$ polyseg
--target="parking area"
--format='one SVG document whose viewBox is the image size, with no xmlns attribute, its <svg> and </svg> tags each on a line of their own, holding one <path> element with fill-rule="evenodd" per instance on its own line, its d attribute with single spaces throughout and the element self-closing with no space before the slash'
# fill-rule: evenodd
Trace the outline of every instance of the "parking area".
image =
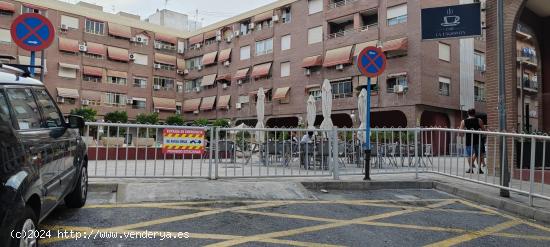
<svg viewBox="0 0 550 247">
<path fill-rule="evenodd" d="M 89 205 L 82 209 L 72 210 L 61 207 L 42 223 L 41 228 L 52 230 L 52 236 L 39 242 L 45 246 L 150 246 L 303 246 L 454 246 L 550 246 L 550 227 L 516 217 L 434 190 L 372 190 L 368 191 L 342 191 L 314 192 L 316 200 L 197 201 L 129 204 L 103 204 Z"/>
</svg>

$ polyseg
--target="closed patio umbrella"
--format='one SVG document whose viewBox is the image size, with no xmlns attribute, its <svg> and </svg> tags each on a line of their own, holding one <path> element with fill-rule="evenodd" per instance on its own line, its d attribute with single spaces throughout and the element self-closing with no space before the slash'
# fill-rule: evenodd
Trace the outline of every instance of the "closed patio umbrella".
<svg viewBox="0 0 550 247">
<path fill-rule="evenodd" d="M 358 98 L 358 110 L 359 118 L 361 123 L 359 127 L 360 131 L 358 131 L 358 138 L 361 142 L 365 141 L 366 134 L 363 130 L 365 129 L 366 125 L 366 109 L 365 102 L 367 95 L 367 90 L 363 88 Z"/>
<path fill-rule="evenodd" d="M 310 130 L 314 130 L 315 129 L 314 122 L 315 124 L 316 114 L 316 103 L 315 99 L 311 94 L 307 102 L 307 119 L 308 127 L 306 127 Z"/>
<path fill-rule="evenodd" d="M 329 81 L 330 80 L 325 79 L 322 86 L 322 96 L 321 94 L 322 100 L 322 111 L 324 119 L 320 127 L 322 129 L 332 129 L 333 127 L 333 123 L 331 119 L 332 103 L 332 87 Z"/>
<path fill-rule="evenodd" d="M 264 88 L 260 87 L 257 93 L 256 112 L 257 110 L 257 121 L 258 119 L 256 126 L 257 129 L 261 129 L 264 128 L 265 108 L 265 97 Z M 256 134 L 256 140 L 259 144 L 260 143 L 265 141 L 265 133 L 262 131 L 257 131 Z"/>
</svg>

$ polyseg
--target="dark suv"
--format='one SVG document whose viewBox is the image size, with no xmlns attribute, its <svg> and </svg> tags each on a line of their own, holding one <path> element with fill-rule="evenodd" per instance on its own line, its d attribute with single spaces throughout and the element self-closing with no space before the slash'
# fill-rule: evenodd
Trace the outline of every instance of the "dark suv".
<svg viewBox="0 0 550 247">
<path fill-rule="evenodd" d="M 88 182 L 87 171 L 87 157 L 86 146 L 76 129 L 83 129 L 85 120 L 78 116 L 69 116 L 67 122 L 45 87 L 40 81 L 15 74 L 0 71 L 0 246 L 37 246 L 37 237 L 41 237 L 37 227 L 38 223 L 42 220 L 58 205 L 64 200 L 66 207 L 77 208 L 81 207 L 86 203 Z"/>
</svg>

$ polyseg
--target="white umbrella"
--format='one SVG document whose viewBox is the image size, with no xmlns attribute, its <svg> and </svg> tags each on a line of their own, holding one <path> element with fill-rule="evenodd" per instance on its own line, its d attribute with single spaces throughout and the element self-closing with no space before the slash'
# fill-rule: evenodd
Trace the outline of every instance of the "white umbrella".
<svg viewBox="0 0 550 247">
<path fill-rule="evenodd" d="M 315 129 L 314 122 L 315 124 L 316 114 L 316 103 L 315 99 L 311 94 L 307 102 L 307 117 L 308 129 L 313 130 Z"/>
<path fill-rule="evenodd" d="M 358 110 L 359 118 L 361 123 L 359 127 L 360 130 L 362 130 L 366 128 L 366 108 L 365 103 L 367 95 L 367 90 L 363 88 L 358 98 Z M 366 133 L 364 131 L 359 131 L 358 134 L 358 138 L 361 142 L 365 140 Z"/>
<path fill-rule="evenodd" d="M 322 86 L 322 111 L 324 119 L 320 127 L 322 129 L 332 129 L 333 127 L 333 123 L 331 119 L 332 103 L 332 87 L 329 81 L 330 80 L 325 79 Z"/>
<path fill-rule="evenodd" d="M 257 112 L 257 120 L 256 128 L 259 129 L 264 128 L 264 122 L 265 108 L 264 110 L 265 104 L 265 97 L 264 88 L 260 87 L 257 94 L 256 110 Z M 260 131 L 257 131 L 256 136 L 256 140 L 258 143 L 266 141 L 265 140 L 265 136 L 264 132 Z"/>
<path fill-rule="evenodd" d="M 230 131 L 231 134 L 235 134 L 239 132 L 241 130 L 247 128 L 249 128 L 246 124 L 242 123 L 239 125 L 232 128 L 234 129 Z"/>
</svg>

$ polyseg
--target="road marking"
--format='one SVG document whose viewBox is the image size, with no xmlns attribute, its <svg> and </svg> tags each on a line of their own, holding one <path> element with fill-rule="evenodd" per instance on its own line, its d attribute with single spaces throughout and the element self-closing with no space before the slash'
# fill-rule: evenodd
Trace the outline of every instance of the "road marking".
<svg viewBox="0 0 550 247">
<path fill-rule="evenodd" d="M 527 240 L 546 241 L 550 241 L 550 237 L 546 236 L 529 235 L 506 233 L 495 233 L 490 235 L 494 236 L 512 238 L 523 239 Z"/>
<path fill-rule="evenodd" d="M 463 235 L 447 239 L 439 242 L 433 243 L 429 245 L 426 245 L 426 247 L 444 247 L 457 245 L 466 242 L 483 237 L 490 235 L 509 228 L 522 223 L 521 222 L 512 220 L 493 226 L 477 231 L 467 233 Z"/>
</svg>

